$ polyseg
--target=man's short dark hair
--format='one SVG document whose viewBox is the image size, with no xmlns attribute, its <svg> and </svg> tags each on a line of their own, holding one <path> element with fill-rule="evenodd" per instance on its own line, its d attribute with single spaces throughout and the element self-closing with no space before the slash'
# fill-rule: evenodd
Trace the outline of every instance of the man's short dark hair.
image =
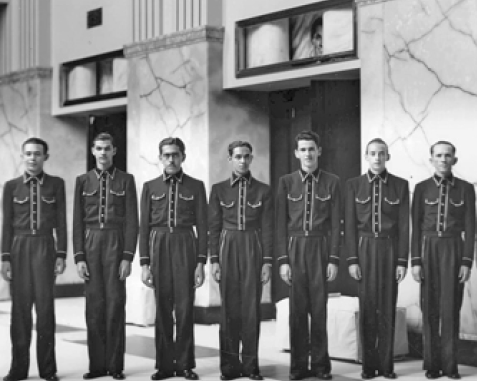
<svg viewBox="0 0 477 381">
<path fill-rule="evenodd" d="M 312 23 L 310 30 L 310 37 L 312 41 L 314 39 L 319 27 L 323 27 L 323 22 L 321 17 L 317 17 Z M 321 38 L 321 33 L 319 33 L 319 34 Z"/>
<path fill-rule="evenodd" d="M 228 145 L 228 152 L 230 157 L 232 157 L 234 149 L 238 147 L 245 147 L 249 149 L 251 153 L 253 151 L 252 146 L 249 142 L 237 140 L 238 141 L 234 141 Z"/>
<path fill-rule="evenodd" d="M 164 139 L 159 143 L 159 153 L 162 154 L 162 148 L 167 145 L 176 145 L 179 149 L 182 154 L 185 155 L 185 145 L 183 141 L 179 138 L 173 137 L 169 137 Z"/>
<path fill-rule="evenodd" d="M 387 144 L 383 139 L 379 138 L 374 138 L 368 142 L 366 146 L 366 151 L 364 152 L 368 153 L 368 149 L 370 145 L 375 143 L 380 144 L 386 145 L 385 146 L 387 151 L 389 154 L 389 148 Z"/>
<path fill-rule="evenodd" d="M 455 156 L 456 151 L 456 147 L 451 143 L 448 141 L 439 141 L 430 146 L 430 153 L 432 157 L 434 151 L 434 147 L 441 144 L 448 145 L 451 147 L 452 151 L 452 152 Z"/>
<path fill-rule="evenodd" d="M 295 149 L 298 149 L 298 142 L 302 140 L 313 141 L 316 143 L 317 148 L 321 148 L 321 141 L 320 137 L 316 132 L 309 130 L 304 130 L 297 134 L 295 138 Z"/>
<path fill-rule="evenodd" d="M 49 153 L 48 152 L 49 148 L 47 143 L 45 140 L 35 137 L 31 137 L 24 141 L 22 145 L 22 152 L 27 144 L 35 144 L 42 145 L 43 147 L 43 152 L 45 155 Z"/>
<path fill-rule="evenodd" d="M 92 147 L 94 147 L 95 143 L 98 141 L 110 141 L 112 146 L 115 147 L 114 137 L 111 134 L 104 132 L 97 134 L 96 136 L 93 140 L 92 143 Z"/>
</svg>

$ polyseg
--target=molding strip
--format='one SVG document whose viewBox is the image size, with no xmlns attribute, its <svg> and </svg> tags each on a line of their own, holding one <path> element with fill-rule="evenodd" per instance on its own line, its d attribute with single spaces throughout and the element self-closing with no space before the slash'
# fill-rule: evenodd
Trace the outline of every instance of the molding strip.
<svg viewBox="0 0 477 381">
<path fill-rule="evenodd" d="M 25 82 L 30 80 L 39 79 L 52 79 L 52 68 L 40 67 L 31 68 L 19 71 L 11 72 L 11 73 L 0 76 L 0 85 L 10 84 L 18 82 Z"/>
<path fill-rule="evenodd" d="M 194 28 L 165 35 L 155 38 L 124 46 L 124 56 L 127 58 L 138 56 L 153 52 L 169 49 L 177 48 L 182 46 L 204 42 L 217 42 L 222 43 L 224 38 L 224 27 L 201 26 L 201 27 Z"/>
</svg>

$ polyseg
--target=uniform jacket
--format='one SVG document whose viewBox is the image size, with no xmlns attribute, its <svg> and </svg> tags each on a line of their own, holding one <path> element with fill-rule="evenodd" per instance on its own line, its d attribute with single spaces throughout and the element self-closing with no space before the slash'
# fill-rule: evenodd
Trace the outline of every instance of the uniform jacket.
<svg viewBox="0 0 477 381">
<path fill-rule="evenodd" d="M 409 187 L 407 181 L 385 171 L 379 175 L 380 199 L 373 200 L 374 194 L 373 183 L 374 175 L 370 172 L 355 178 L 348 180 L 345 207 L 345 235 L 347 247 L 347 255 L 348 265 L 358 264 L 359 233 L 388 234 L 396 239 L 398 243 L 397 249 L 398 261 L 399 266 L 407 266 L 409 254 L 409 207 Z M 373 210 L 373 206 L 377 206 L 377 211 Z"/>
<path fill-rule="evenodd" d="M 423 243 L 423 234 L 426 232 L 437 232 L 440 230 L 447 233 L 464 233 L 465 242 L 463 252 L 462 264 L 471 268 L 473 262 L 475 239 L 475 191 L 473 185 L 456 177 L 451 177 L 448 186 L 447 197 L 443 200 L 441 196 L 441 184 L 442 178 L 435 175 L 434 176 L 417 184 L 415 190 L 412 205 L 412 224 L 413 230 L 412 234 L 411 259 L 412 266 L 421 265 L 421 251 Z M 438 211 L 443 209 L 444 215 L 440 217 Z"/>
<path fill-rule="evenodd" d="M 95 169 L 77 177 L 75 189 L 73 224 L 73 241 L 75 256 L 75 262 L 85 261 L 84 242 L 85 233 L 88 228 L 100 228 L 100 205 L 101 197 L 105 196 L 104 228 L 116 227 L 123 230 L 124 236 L 124 248 L 123 259 L 132 261 L 136 248 L 138 232 L 138 219 L 137 196 L 134 177 L 114 167 L 107 170 L 106 194 L 102 195 L 100 187 L 100 171 Z"/>
<path fill-rule="evenodd" d="M 2 241 L 2 261 L 10 261 L 10 255 L 15 229 L 26 230 L 32 230 L 32 202 L 37 202 L 38 223 L 37 228 L 40 230 L 56 230 L 56 237 L 57 257 L 66 258 L 67 240 L 66 211 L 65 200 L 65 191 L 64 180 L 58 177 L 53 176 L 43 173 L 39 176 L 37 200 L 32 199 L 30 190 L 29 175 L 25 174 L 7 182 L 4 187 L 3 198 L 3 218 Z"/>
<path fill-rule="evenodd" d="M 171 200 L 170 192 L 171 192 L 169 183 L 163 175 L 145 183 L 142 191 L 141 204 L 140 241 L 139 243 L 140 261 L 141 265 L 150 265 L 150 250 L 149 243 L 151 227 L 159 227 L 196 228 L 198 244 L 197 256 L 197 262 L 205 264 L 207 259 L 207 203 L 205 189 L 203 182 L 187 175 L 181 172 L 177 182 L 177 187 L 175 200 Z M 168 218 L 172 205 L 171 201 L 175 203 L 176 212 L 172 221 Z"/>
<path fill-rule="evenodd" d="M 341 196 L 339 178 L 333 174 L 318 169 L 312 180 L 312 193 L 310 203 L 310 218 L 306 218 L 305 202 L 306 196 L 305 174 L 300 170 L 279 178 L 278 189 L 276 203 L 276 232 L 278 263 L 280 265 L 289 263 L 288 254 L 288 241 L 293 232 L 302 233 L 306 231 L 319 232 L 330 236 L 331 241 L 329 259 L 330 263 L 339 264 L 340 220 Z"/>
<path fill-rule="evenodd" d="M 239 183 L 233 175 L 231 178 L 213 185 L 209 201 L 209 216 L 210 248 L 211 262 L 215 263 L 219 262 L 219 252 L 220 236 L 223 230 L 256 230 L 261 242 L 263 261 L 264 264 L 272 264 L 273 230 L 273 199 L 270 186 L 263 183 L 251 176 L 248 177 L 244 198 L 245 211 L 244 215 L 240 216 L 239 199 Z M 242 217 L 243 226 L 238 226 L 241 225 L 238 217 Z"/>
</svg>

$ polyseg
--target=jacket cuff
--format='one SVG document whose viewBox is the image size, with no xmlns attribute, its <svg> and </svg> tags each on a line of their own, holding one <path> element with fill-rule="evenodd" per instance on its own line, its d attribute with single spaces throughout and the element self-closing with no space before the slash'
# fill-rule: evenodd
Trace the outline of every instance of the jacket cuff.
<svg viewBox="0 0 477 381">
<path fill-rule="evenodd" d="M 9 262 L 11 261 L 11 257 L 10 253 L 2 253 L 2 262 Z"/>
<path fill-rule="evenodd" d="M 129 251 L 124 251 L 122 256 L 122 260 L 127 260 L 131 262 L 133 261 L 134 257 L 134 253 Z"/>
<path fill-rule="evenodd" d="M 351 258 L 347 258 L 347 265 L 349 266 L 353 265 L 357 265 L 359 264 L 359 260 L 358 257 L 349 257 Z"/>
<path fill-rule="evenodd" d="M 79 262 L 84 262 L 86 261 L 86 257 L 84 252 L 82 251 L 80 251 L 74 254 L 74 259 L 76 265 Z"/>
<path fill-rule="evenodd" d="M 273 262 L 273 258 L 271 257 L 264 257 L 263 260 L 263 264 L 271 265 L 272 267 Z"/>
<path fill-rule="evenodd" d="M 464 257 L 463 256 L 462 261 L 461 265 L 463 266 L 467 266 L 465 267 L 471 268 L 473 263 L 473 259 L 467 257 Z"/>
<path fill-rule="evenodd" d="M 199 263 L 206 264 L 207 260 L 207 256 L 203 254 L 199 254 L 197 258 L 197 263 Z"/>
<path fill-rule="evenodd" d="M 289 264 L 289 257 L 286 255 L 278 258 L 278 262 L 279 266 L 283 265 L 284 264 Z"/>
<path fill-rule="evenodd" d="M 415 257 L 411 258 L 411 264 L 413 267 L 416 266 L 422 266 L 422 261 L 421 257 Z"/>
<path fill-rule="evenodd" d="M 67 254 L 66 251 L 58 251 L 57 249 L 56 256 L 58 258 L 66 259 Z"/>
<path fill-rule="evenodd" d="M 407 269 L 408 265 L 408 260 L 404 258 L 398 258 L 398 266 L 406 267 Z"/>
<path fill-rule="evenodd" d="M 140 257 L 140 266 L 148 265 L 149 267 L 150 263 L 150 259 L 147 255 L 147 257 Z"/>
<path fill-rule="evenodd" d="M 340 262 L 340 258 L 339 257 L 334 255 L 330 255 L 329 258 L 329 263 L 334 264 L 338 266 Z"/>
</svg>

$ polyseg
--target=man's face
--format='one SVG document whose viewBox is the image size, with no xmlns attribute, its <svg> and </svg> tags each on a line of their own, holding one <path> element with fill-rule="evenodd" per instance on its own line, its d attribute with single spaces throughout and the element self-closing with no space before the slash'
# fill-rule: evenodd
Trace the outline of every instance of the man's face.
<svg viewBox="0 0 477 381">
<path fill-rule="evenodd" d="M 171 175 L 175 174 L 180 171 L 183 162 L 185 157 L 177 145 L 173 144 L 171 145 L 166 145 L 162 147 L 162 152 L 159 156 L 159 158 L 162 163 L 164 170 L 167 174 Z"/>
<path fill-rule="evenodd" d="M 378 174 L 384 170 L 386 166 L 386 162 L 388 159 L 388 154 L 386 145 L 378 142 L 369 144 L 365 156 L 366 161 L 368 161 L 371 172 Z"/>
<path fill-rule="evenodd" d="M 21 156 L 23 160 L 25 167 L 26 172 L 32 175 L 36 175 L 42 172 L 44 163 L 48 158 L 48 154 L 44 154 L 44 148 L 41 144 L 27 143 L 23 148 L 22 154 Z"/>
<path fill-rule="evenodd" d="M 250 164 L 252 163 L 253 157 L 249 148 L 241 146 L 243 147 L 238 147 L 234 148 L 232 154 L 229 158 L 229 160 L 232 164 L 233 170 L 237 175 L 244 175 L 248 173 L 250 169 Z"/>
<path fill-rule="evenodd" d="M 451 146 L 447 144 L 439 144 L 434 147 L 433 152 L 431 156 L 430 162 L 434 167 L 437 175 L 441 176 L 441 177 L 449 175 L 456 160 L 456 159 Z"/>
<path fill-rule="evenodd" d="M 111 140 L 96 140 L 92 149 L 92 153 L 96 160 L 96 165 L 104 169 L 108 169 L 113 163 L 113 158 L 116 153 L 116 148 L 112 144 Z"/>
<path fill-rule="evenodd" d="M 316 143 L 312 140 L 299 140 L 297 149 L 295 149 L 295 154 L 296 158 L 300 160 L 300 164 L 302 169 L 307 172 L 314 171 L 318 166 L 318 159 L 322 151 L 321 147 L 317 147 Z"/>
</svg>

